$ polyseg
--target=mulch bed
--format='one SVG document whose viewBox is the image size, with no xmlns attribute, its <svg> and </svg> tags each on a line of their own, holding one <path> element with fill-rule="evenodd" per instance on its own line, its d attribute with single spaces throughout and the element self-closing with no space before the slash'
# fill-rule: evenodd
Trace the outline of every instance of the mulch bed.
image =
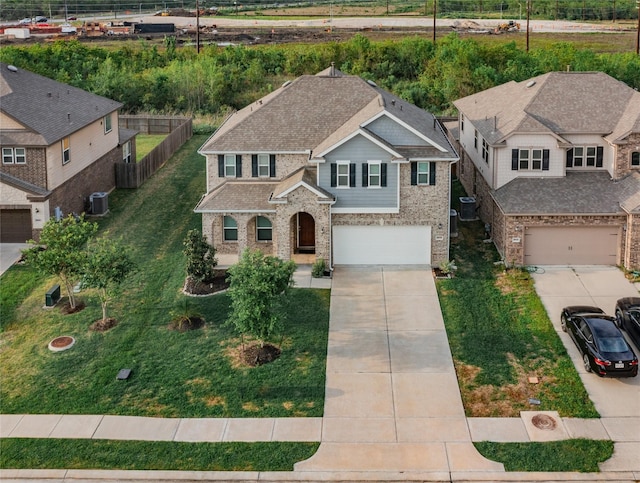
<svg viewBox="0 0 640 483">
<path fill-rule="evenodd" d="M 255 345 L 247 346 L 242 353 L 243 362 L 252 367 L 259 366 L 274 361 L 282 354 L 280 349 L 270 344 L 265 344 L 263 347 L 256 343 Z"/>
<path fill-rule="evenodd" d="M 60 308 L 60 312 L 64 315 L 68 315 L 82 311 L 86 306 L 84 302 L 80 300 L 76 300 L 76 305 L 73 309 L 69 303 L 68 297 L 65 297 Z"/>
<path fill-rule="evenodd" d="M 186 294 L 200 296 L 210 295 L 225 290 L 229 288 L 229 283 L 227 280 L 227 269 L 219 269 L 215 271 L 215 277 L 212 281 L 206 282 L 202 282 L 194 280 L 190 277 L 187 277 L 183 290 Z"/>
<path fill-rule="evenodd" d="M 105 319 L 100 319 L 92 323 L 89 327 L 90 330 L 96 332 L 104 332 L 116 326 L 117 324 L 117 320 L 113 318 L 107 318 Z"/>
<path fill-rule="evenodd" d="M 205 321 L 202 317 L 194 316 L 192 317 L 183 317 L 177 318 L 171 321 L 168 326 L 169 330 L 173 330 L 181 332 L 186 332 L 191 330 L 195 330 L 204 327 Z"/>
</svg>

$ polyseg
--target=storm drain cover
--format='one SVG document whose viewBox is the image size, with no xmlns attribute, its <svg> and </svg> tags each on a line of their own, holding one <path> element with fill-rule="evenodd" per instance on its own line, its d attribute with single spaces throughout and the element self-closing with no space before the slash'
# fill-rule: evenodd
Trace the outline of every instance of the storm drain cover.
<svg viewBox="0 0 640 483">
<path fill-rule="evenodd" d="M 556 420 L 552 417 L 548 415 L 544 414 L 538 414 L 532 417 L 532 423 L 536 428 L 544 430 L 553 430 L 556 428 L 557 424 Z"/>
</svg>

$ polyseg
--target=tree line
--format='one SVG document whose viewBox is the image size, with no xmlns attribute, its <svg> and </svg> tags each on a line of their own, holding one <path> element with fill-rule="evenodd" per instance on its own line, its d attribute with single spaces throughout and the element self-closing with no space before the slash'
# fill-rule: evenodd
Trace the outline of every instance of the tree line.
<svg viewBox="0 0 640 483">
<path fill-rule="evenodd" d="M 0 4 L 0 19 L 9 20 L 40 15 L 64 18 L 68 15 L 80 16 L 95 15 L 102 13 L 134 13 L 176 8 L 195 10 L 196 0 L 116 0 L 106 3 L 101 0 L 3 0 Z M 604 2 L 600 0 L 531 0 L 531 15 L 539 19 L 578 20 L 610 20 L 635 18 L 637 14 L 635 0 L 613 0 Z M 472 18 L 489 16 L 516 19 L 526 15 L 526 0 L 438 0 L 436 5 L 438 16 Z M 334 15 L 340 15 L 340 7 L 380 7 L 391 14 L 416 14 L 432 15 L 435 0 L 420 1 L 416 0 L 350 0 L 342 2 L 336 2 L 329 0 L 308 0 L 303 2 L 293 3 L 287 2 L 291 7 L 327 5 L 327 11 L 332 3 Z M 258 13 L 264 8 L 271 8 L 279 3 L 272 0 L 249 0 L 245 1 L 221 0 L 201 0 L 198 6 L 215 7 L 222 13 L 237 14 L 239 5 L 241 15 L 247 12 Z M 278 9 L 282 11 L 285 7 L 281 4 Z"/>
<path fill-rule="evenodd" d="M 461 39 L 453 33 L 435 43 L 418 35 L 394 41 L 372 41 L 359 34 L 348 41 L 298 45 L 206 47 L 197 55 L 195 48 L 176 48 L 175 38 L 166 38 L 164 47 L 145 43 L 128 43 L 117 49 L 91 46 L 75 41 L 64 41 L 31 45 L 27 47 L 7 46 L 0 50 L 0 60 L 123 103 L 123 112 L 179 113 L 192 115 L 221 113 L 230 108 L 239 109 L 272 91 L 283 83 L 303 74 L 315 74 L 334 62 L 337 68 L 348 74 L 358 75 L 435 114 L 452 114 L 454 100 L 512 80 L 521 81 L 551 71 L 602 71 L 636 89 L 640 89 L 640 57 L 632 53 L 598 53 L 567 43 L 559 43 L 526 52 L 513 42 L 502 44 L 484 44 L 472 39 Z"/>
</svg>

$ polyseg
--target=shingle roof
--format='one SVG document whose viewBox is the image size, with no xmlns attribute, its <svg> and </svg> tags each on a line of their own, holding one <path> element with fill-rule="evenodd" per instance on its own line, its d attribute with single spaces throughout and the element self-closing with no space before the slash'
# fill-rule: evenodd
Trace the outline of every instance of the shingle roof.
<svg viewBox="0 0 640 483">
<path fill-rule="evenodd" d="M 0 182 L 16 188 L 20 190 L 37 196 L 44 197 L 48 197 L 51 193 L 51 191 L 18 178 L 9 174 L 5 172 L 0 172 Z"/>
<path fill-rule="evenodd" d="M 0 141 L 4 144 L 12 144 L 42 146 L 50 145 L 112 112 L 120 108 L 123 104 L 47 78 L 22 69 L 9 70 L 7 63 L 0 63 L 0 109 L 3 113 L 29 128 L 31 132 L 2 130 Z"/>
<path fill-rule="evenodd" d="M 440 156 L 457 159 L 457 155 L 431 114 L 399 98 L 356 76 L 345 75 L 334 69 L 330 68 L 315 75 L 305 75 L 285 84 L 277 90 L 230 116 L 199 151 L 203 153 L 245 152 L 303 152 L 308 150 L 317 153 L 329 148 L 355 131 L 378 114 L 385 112 L 407 124 L 445 149 Z"/>
<path fill-rule="evenodd" d="M 634 204 L 640 201 L 634 198 L 634 188 L 637 194 L 640 190 L 640 173 L 616 182 L 611 179 L 608 173 L 600 171 L 592 172 L 567 172 L 565 177 L 550 178 L 546 177 L 527 178 L 521 177 L 513 180 L 493 193 L 493 197 L 504 213 L 512 214 L 622 214 L 621 203 Z"/>
<path fill-rule="evenodd" d="M 290 175 L 281 181 L 276 187 L 273 192 L 273 198 L 277 198 L 295 186 L 303 183 L 324 196 L 322 197 L 329 200 L 335 200 L 334 195 L 316 185 L 315 168 L 311 169 L 306 166 L 295 171 Z"/>
<path fill-rule="evenodd" d="M 453 103 L 473 124 L 489 143 L 497 144 L 513 133 L 554 133 L 560 136 L 572 133 L 589 133 L 607 135 L 615 131 L 623 132 L 625 125 L 635 132 L 640 132 L 640 108 L 629 108 L 630 103 L 636 105 L 637 93 L 627 85 L 601 72 L 551 72 L 523 82 L 510 82 L 458 100 Z"/>
<path fill-rule="evenodd" d="M 275 211 L 275 207 L 269 203 L 270 197 L 278 183 L 272 182 L 248 181 L 226 181 L 206 195 L 198 204 L 194 211 L 199 212 L 267 212 Z"/>
<path fill-rule="evenodd" d="M 632 173 L 619 182 L 621 195 L 620 198 L 620 206 L 629 213 L 640 214 L 640 172 L 637 171 Z"/>
</svg>

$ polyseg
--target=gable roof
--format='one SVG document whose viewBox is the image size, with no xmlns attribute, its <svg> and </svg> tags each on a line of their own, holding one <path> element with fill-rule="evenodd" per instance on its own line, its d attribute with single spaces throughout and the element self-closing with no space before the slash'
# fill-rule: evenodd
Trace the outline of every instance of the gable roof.
<svg viewBox="0 0 640 483">
<path fill-rule="evenodd" d="M 0 63 L 0 109 L 3 113 L 26 127 L 29 131 L 0 130 L 0 143 L 22 145 L 47 146 L 98 120 L 121 107 L 120 103 L 53 80 L 19 68 L 10 68 L 6 63 Z"/>
<path fill-rule="evenodd" d="M 560 139 L 565 134 L 587 133 L 605 136 L 617 131 L 621 134 L 640 131 L 640 109 L 636 101 L 638 93 L 625 84 L 601 72 L 552 72 L 521 82 L 511 81 L 507 83 L 455 101 L 454 105 L 474 126 L 490 144 L 498 144 L 514 133 L 544 133 L 556 135 Z"/>
<path fill-rule="evenodd" d="M 304 75 L 286 83 L 275 91 L 230 116 L 225 122 L 201 147 L 199 153 L 280 152 L 315 154 L 325 152 L 381 114 L 386 113 L 391 117 L 409 125 L 426 140 L 432 140 L 431 145 L 443 146 L 442 156 L 457 160 L 457 155 L 431 114 L 399 98 L 356 76 L 346 75 L 334 68 L 329 68 L 315 75 Z"/>
</svg>

